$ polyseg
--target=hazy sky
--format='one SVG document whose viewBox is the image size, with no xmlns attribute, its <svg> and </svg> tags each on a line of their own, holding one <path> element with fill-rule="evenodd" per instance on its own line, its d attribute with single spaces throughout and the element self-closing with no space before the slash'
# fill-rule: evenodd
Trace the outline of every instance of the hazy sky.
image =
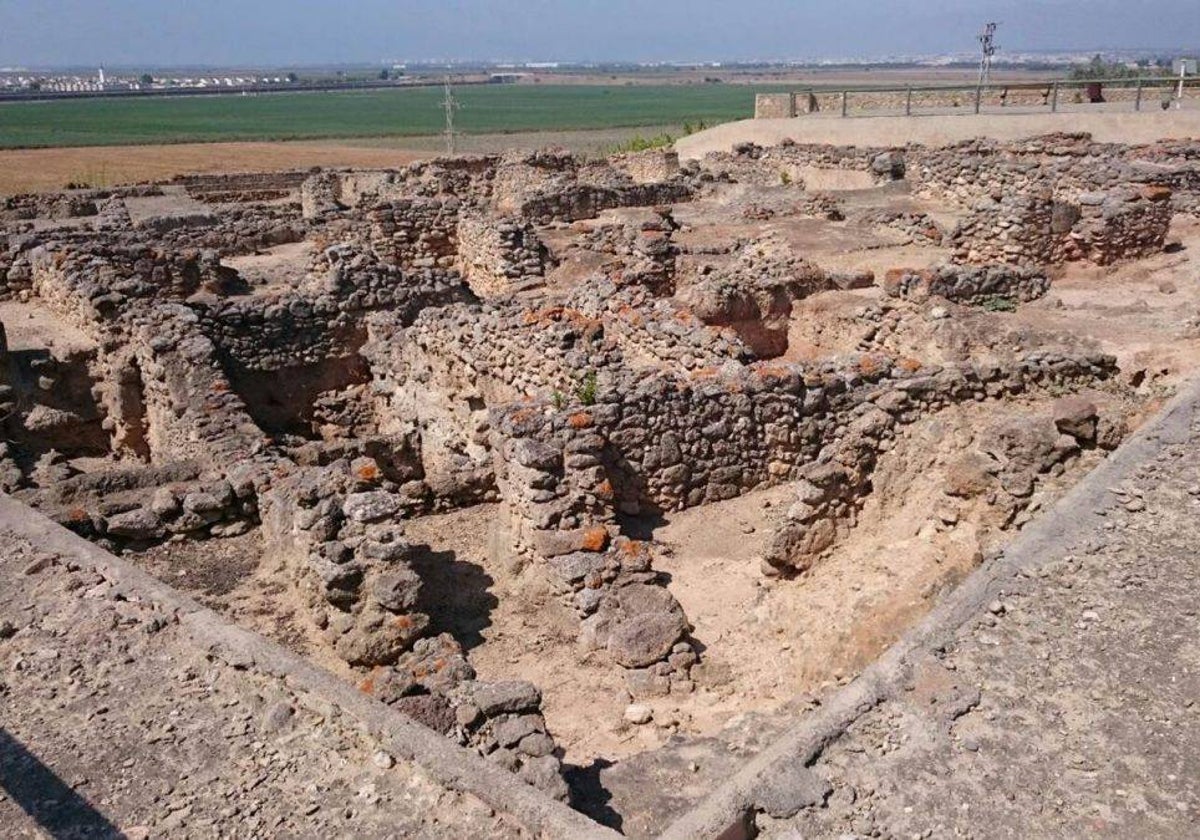
<svg viewBox="0 0 1200 840">
<path fill-rule="evenodd" d="M 830 57 L 974 50 L 974 35 L 985 20 L 1001 21 L 998 44 L 1013 49 L 1200 46 L 1200 0 L 553 0 L 135 0 L 0 0 L 0 65 L 128 65 L 346 63 L 451 58 L 546 60 L 668 60 Z"/>
</svg>

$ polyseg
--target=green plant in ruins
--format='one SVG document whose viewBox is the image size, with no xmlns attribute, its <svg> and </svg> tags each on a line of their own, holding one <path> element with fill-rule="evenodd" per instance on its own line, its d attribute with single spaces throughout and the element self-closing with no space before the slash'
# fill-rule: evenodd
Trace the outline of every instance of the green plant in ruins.
<svg viewBox="0 0 1200 840">
<path fill-rule="evenodd" d="M 990 312 L 1015 312 L 1017 308 L 1016 302 L 1012 298 L 1001 295 L 994 295 L 983 299 L 978 303 L 982 308 Z"/>
<path fill-rule="evenodd" d="M 575 392 L 576 397 L 583 405 L 588 406 L 594 405 L 597 399 L 598 389 L 598 378 L 595 371 L 588 371 L 580 380 Z"/>
</svg>

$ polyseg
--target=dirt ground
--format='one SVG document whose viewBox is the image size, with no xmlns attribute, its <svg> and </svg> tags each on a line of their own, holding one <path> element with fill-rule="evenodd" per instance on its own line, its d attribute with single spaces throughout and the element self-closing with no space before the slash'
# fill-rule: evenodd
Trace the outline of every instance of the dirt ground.
<svg viewBox="0 0 1200 840">
<path fill-rule="evenodd" d="M 95 342 L 78 328 L 39 305 L 14 301 L 0 302 L 0 324 L 3 324 L 5 340 L 9 351 L 43 350 L 55 346 L 64 356 L 79 351 L 86 351 L 95 347 Z"/>
</svg>

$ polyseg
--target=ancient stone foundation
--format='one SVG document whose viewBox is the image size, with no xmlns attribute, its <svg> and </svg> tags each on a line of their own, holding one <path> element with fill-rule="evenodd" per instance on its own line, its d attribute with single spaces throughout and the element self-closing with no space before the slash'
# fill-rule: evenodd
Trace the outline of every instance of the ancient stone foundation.
<svg viewBox="0 0 1200 840">
<path fill-rule="evenodd" d="M 1018 526 L 1066 471 L 1120 440 L 1117 412 L 1140 382 L 1092 342 L 1019 316 L 1050 310 L 1064 263 L 1115 266 L 1162 252 L 1172 223 L 1197 209 L 1196 143 L 1113 147 L 1070 134 L 1013 143 L 979 141 L 942 148 L 743 147 L 682 166 L 670 150 L 588 161 L 559 150 L 434 159 L 401 169 L 190 177 L 159 185 L 8 199 L 0 215 L 0 307 L 8 338 L 0 352 L 0 484 L 10 493 L 106 548 L 165 562 L 202 544 L 254 555 L 221 581 L 290 633 L 288 639 L 369 693 L 565 801 L 563 711 L 618 701 L 631 709 L 597 755 L 652 718 L 644 703 L 672 704 L 681 717 L 728 697 L 694 606 L 676 581 L 682 567 L 655 534 L 677 517 L 778 493 L 790 501 L 740 533 L 766 535 L 753 578 L 766 597 L 832 559 L 871 513 L 878 484 L 903 468 L 918 477 L 924 468 L 893 455 L 910 437 L 1013 406 L 1053 407 L 1053 420 L 966 441 L 945 497 L 1000 512 L 978 526 L 984 536 Z M 529 639 L 540 655 L 573 674 L 537 684 L 510 669 Z M 760 116 L 794 114 L 795 97 L 759 97 Z M 589 684 L 597 696 L 562 698 L 564 685 Z"/>
</svg>

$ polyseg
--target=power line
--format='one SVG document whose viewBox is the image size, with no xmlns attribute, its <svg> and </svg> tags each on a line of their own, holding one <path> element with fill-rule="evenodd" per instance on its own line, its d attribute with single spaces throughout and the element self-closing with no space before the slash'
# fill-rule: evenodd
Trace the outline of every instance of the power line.
<svg viewBox="0 0 1200 840">
<path fill-rule="evenodd" d="M 978 84 L 981 86 L 989 84 L 992 60 L 998 48 L 994 42 L 994 37 L 998 24 L 994 22 L 988 22 L 978 37 L 982 51 Z"/>
<path fill-rule="evenodd" d="M 449 75 L 444 81 L 444 97 L 443 106 L 445 114 L 445 126 L 444 135 L 447 154 L 454 154 L 457 134 L 455 127 L 455 114 L 462 107 L 454 95 Z"/>
</svg>

